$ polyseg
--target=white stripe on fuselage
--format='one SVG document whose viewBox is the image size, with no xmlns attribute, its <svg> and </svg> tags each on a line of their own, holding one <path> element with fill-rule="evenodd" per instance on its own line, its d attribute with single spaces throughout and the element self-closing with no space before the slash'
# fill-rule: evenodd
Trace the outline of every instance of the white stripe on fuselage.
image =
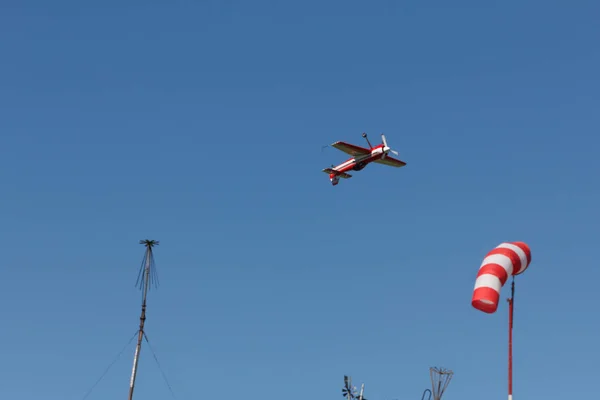
<svg viewBox="0 0 600 400">
<path fill-rule="evenodd" d="M 333 168 L 335 171 L 340 170 L 346 167 L 355 163 L 355 159 L 353 158 Z"/>
<path fill-rule="evenodd" d="M 355 164 L 372 157 L 378 154 L 382 154 L 383 152 L 382 148 L 373 149 L 372 153 L 356 156 L 341 164 L 333 168 L 333 169 L 337 171 L 342 169 L 350 165 Z"/>
</svg>

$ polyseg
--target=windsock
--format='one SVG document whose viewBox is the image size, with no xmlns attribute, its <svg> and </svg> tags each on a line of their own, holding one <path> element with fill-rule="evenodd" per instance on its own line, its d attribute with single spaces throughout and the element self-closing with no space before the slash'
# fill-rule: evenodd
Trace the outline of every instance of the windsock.
<svg viewBox="0 0 600 400">
<path fill-rule="evenodd" d="M 487 313 L 493 313 L 497 310 L 501 289 L 510 276 L 522 274 L 528 267 L 531 261 L 531 254 L 529 246 L 522 242 L 506 242 L 501 244 L 487 254 L 482 263 L 478 272 L 475 284 L 472 300 L 472 306 L 481 311 Z"/>
</svg>

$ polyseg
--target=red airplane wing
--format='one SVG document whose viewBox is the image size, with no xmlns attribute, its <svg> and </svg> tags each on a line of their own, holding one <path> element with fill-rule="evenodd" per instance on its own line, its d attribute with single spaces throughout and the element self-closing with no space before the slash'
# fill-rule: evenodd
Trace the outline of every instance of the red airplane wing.
<svg viewBox="0 0 600 400">
<path fill-rule="evenodd" d="M 394 167 L 402 167 L 406 165 L 406 163 L 400 160 L 396 159 L 392 157 L 387 156 L 383 159 L 380 159 L 374 160 L 374 162 Z"/>
<path fill-rule="evenodd" d="M 358 146 L 347 143 L 345 142 L 340 141 L 333 143 L 331 146 L 336 148 L 350 155 L 354 156 L 370 154 L 371 150 Z"/>
</svg>

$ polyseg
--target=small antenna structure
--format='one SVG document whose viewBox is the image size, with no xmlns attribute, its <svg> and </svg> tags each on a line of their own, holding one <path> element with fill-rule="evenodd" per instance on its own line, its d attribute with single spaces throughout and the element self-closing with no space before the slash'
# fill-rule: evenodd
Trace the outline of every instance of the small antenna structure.
<svg viewBox="0 0 600 400">
<path fill-rule="evenodd" d="M 430 375 L 431 379 L 432 387 L 433 400 L 440 400 L 443 394 L 448 386 L 453 375 L 453 371 L 442 368 L 431 367 L 430 370 Z"/>
<path fill-rule="evenodd" d="M 365 388 L 364 382 L 361 386 L 361 389 L 359 395 L 357 396 L 357 400 L 367 400 L 364 396 L 364 386 Z"/>
<path fill-rule="evenodd" d="M 362 136 L 367 142 L 369 146 L 369 149 L 372 149 L 372 146 L 370 142 L 366 133 L 364 132 L 363 131 Z"/>
<path fill-rule="evenodd" d="M 132 400 L 134 389 L 142 341 L 145 335 L 144 328 L 146 317 L 147 294 L 151 285 L 158 286 L 158 277 L 156 271 L 153 254 L 153 247 L 159 245 L 159 241 L 145 239 L 147 240 L 140 240 L 139 244 L 143 244 L 146 248 L 145 254 L 141 265 L 136 286 L 142 290 L 142 305 L 137 343 L 136 347 L 130 384 L 129 395 L 128 400 Z"/>
<path fill-rule="evenodd" d="M 344 386 L 342 389 L 342 395 L 348 399 L 346 400 L 351 400 L 356 398 L 356 387 L 352 387 L 352 382 L 351 377 L 344 375 Z"/>
</svg>

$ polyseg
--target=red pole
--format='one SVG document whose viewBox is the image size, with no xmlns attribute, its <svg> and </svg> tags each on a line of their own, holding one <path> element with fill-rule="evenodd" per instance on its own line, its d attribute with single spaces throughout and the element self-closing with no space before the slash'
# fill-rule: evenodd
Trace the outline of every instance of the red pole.
<svg viewBox="0 0 600 400">
<path fill-rule="evenodd" d="M 508 359 L 508 400 L 512 400 L 512 341 L 513 319 L 514 293 L 514 275 L 513 277 L 511 291 L 511 297 L 508 301 L 509 305 L 509 336 Z"/>
</svg>

